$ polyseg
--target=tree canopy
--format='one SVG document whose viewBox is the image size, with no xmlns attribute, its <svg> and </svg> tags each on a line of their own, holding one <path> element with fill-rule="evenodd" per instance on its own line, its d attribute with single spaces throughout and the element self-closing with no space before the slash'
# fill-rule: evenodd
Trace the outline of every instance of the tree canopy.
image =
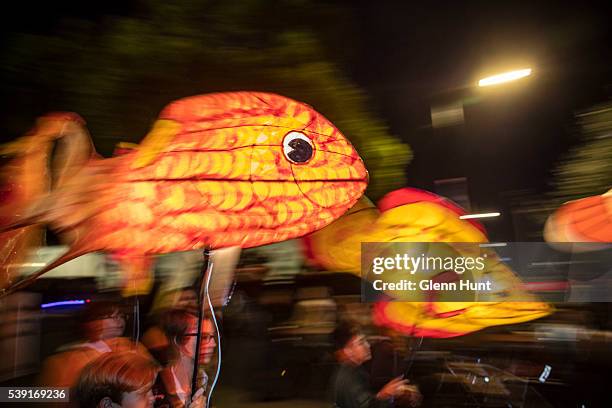
<svg viewBox="0 0 612 408">
<path fill-rule="evenodd" d="M 566 201 L 604 193 L 612 188 L 612 103 L 608 102 L 593 107 L 577 115 L 577 131 L 580 135 L 581 141 L 578 145 L 571 149 L 554 171 L 555 179 L 555 190 L 553 195 L 557 200 Z"/>
<path fill-rule="evenodd" d="M 347 46 L 337 43 L 337 30 L 342 30 L 343 8 L 334 6 L 318 7 L 311 1 L 275 1 L 273 5 L 259 0 L 237 2 L 186 2 L 180 6 L 161 1 L 150 1 L 140 9 L 119 15 L 98 15 L 93 18 L 73 16 L 60 19 L 49 32 L 26 31 L 12 34 L 2 55 L 3 67 L 0 72 L 4 97 L 12 103 L 3 116 L 10 135 L 16 136 L 29 127 L 34 116 L 49 110 L 73 110 L 86 119 L 98 150 L 108 156 L 118 141 L 139 142 L 163 106 L 173 100 L 186 96 L 217 91 L 252 90 L 275 92 L 310 104 L 327 117 L 352 141 L 365 161 L 371 177 L 368 195 L 376 199 L 388 191 L 405 185 L 404 169 L 413 155 L 408 146 L 390 134 L 384 122 L 377 118 L 364 93 L 344 72 L 338 49 Z"/>
</svg>

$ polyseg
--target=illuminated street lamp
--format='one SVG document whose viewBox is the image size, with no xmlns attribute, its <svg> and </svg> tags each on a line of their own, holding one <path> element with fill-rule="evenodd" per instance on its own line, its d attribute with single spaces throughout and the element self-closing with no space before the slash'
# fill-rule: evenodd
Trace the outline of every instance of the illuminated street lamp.
<svg viewBox="0 0 612 408">
<path fill-rule="evenodd" d="M 452 95 L 456 93 L 461 93 L 465 95 L 451 100 L 447 97 L 445 102 L 441 103 L 439 102 L 431 106 L 431 127 L 435 128 L 439 128 L 463 124 L 465 119 L 464 116 L 464 106 L 478 103 L 481 99 L 481 95 L 475 92 L 473 84 L 465 86 L 458 87 L 446 92 L 439 92 L 438 95 Z M 532 72 L 532 68 L 527 68 L 518 70 L 501 73 L 478 80 L 478 87 L 484 87 L 502 84 L 520 79 L 529 76 Z"/>
<path fill-rule="evenodd" d="M 481 79 L 478 82 L 478 86 L 481 87 L 496 85 L 520 79 L 529 76 L 532 72 L 531 68 L 522 69 L 498 74 Z"/>
</svg>

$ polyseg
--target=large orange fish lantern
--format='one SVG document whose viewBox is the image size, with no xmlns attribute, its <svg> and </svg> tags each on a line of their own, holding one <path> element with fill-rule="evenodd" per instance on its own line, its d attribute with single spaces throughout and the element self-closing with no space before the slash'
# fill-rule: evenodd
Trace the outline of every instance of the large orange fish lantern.
<svg viewBox="0 0 612 408">
<path fill-rule="evenodd" d="M 342 217 L 330 225 L 303 238 L 309 260 L 330 271 L 347 272 L 361 277 L 361 243 L 437 242 L 458 243 L 466 242 L 483 243 L 488 242 L 483 225 L 473 220 L 466 220 L 459 218 L 466 212 L 451 201 L 432 193 L 412 188 L 404 188 L 392 192 L 381 199 L 377 208 L 364 197 Z M 459 302 L 439 301 L 434 291 L 411 292 L 409 299 L 403 298 L 401 291 L 387 291 L 386 295 L 393 301 L 383 301 L 375 303 L 373 309 L 373 322 L 412 336 L 436 337 L 443 338 L 463 335 L 492 326 L 525 322 L 551 314 L 552 308 L 522 289 L 522 284 L 509 267 L 495 257 L 487 259 L 484 273 L 500 288 L 504 289 L 498 302 Z M 442 281 L 459 277 L 456 273 L 441 272 L 431 277 L 432 281 Z M 454 245 L 454 250 L 459 252 L 469 250 L 466 246 Z"/>
<path fill-rule="evenodd" d="M 86 164 L 76 167 L 61 185 L 32 199 L 29 205 L 0 227 L 0 232 L 44 222 L 58 232 L 71 245 L 68 252 L 36 274 L 36 276 L 87 252 L 108 251 L 124 264 L 133 277 L 142 277 L 139 290 L 145 291 L 149 283 L 144 273 L 151 255 L 208 247 L 213 249 L 232 246 L 253 247 L 298 237 L 326 226 L 353 206 L 366 188 L 368 175 L 361 159 L 350 143 L 335 126 L 309 106 L 278 95 L 263 93 L 238 92 L 195 96 L 175 101 L 165 108 L 142 143 L 119 156 L 108 159 L 91 158 Z"/>
</svg>

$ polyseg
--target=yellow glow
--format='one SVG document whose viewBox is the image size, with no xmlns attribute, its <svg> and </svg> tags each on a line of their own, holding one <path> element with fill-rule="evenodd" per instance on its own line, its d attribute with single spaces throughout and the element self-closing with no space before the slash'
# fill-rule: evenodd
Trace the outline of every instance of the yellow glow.
<svg viewBox="0 0 612 408">
<path fill-rule="evenodd" d="M 516 80 L 522 78 L 526 77 L 530 75 L 532 71 L 530 68 L 507 72 L 491 76 L 479 80 L 478 85 L 481 87 L 495 85 Z"/>
</svg>

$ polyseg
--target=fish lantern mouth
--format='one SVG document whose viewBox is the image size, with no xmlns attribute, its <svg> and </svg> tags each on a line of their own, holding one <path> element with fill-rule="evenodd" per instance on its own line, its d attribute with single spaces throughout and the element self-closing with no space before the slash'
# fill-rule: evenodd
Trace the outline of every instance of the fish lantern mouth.
<svg viewBox="0 0 612 408">
<path fill-rule="evenodd" d="M 328 209 L 337 208 L 350 208 L 363 193 L 367 185 L 368 179 L 368 174 L 361 159 L 351 144 L 343 138 L 341 139 L 334 135 L 324 136 L 307 130 L 303 131 L 291 130 L 283 136 L 281 148 L 283 156 L 288 163 L 291 176 L 295 181 L 306 198 L 316 206 Z"/>
</svg>

